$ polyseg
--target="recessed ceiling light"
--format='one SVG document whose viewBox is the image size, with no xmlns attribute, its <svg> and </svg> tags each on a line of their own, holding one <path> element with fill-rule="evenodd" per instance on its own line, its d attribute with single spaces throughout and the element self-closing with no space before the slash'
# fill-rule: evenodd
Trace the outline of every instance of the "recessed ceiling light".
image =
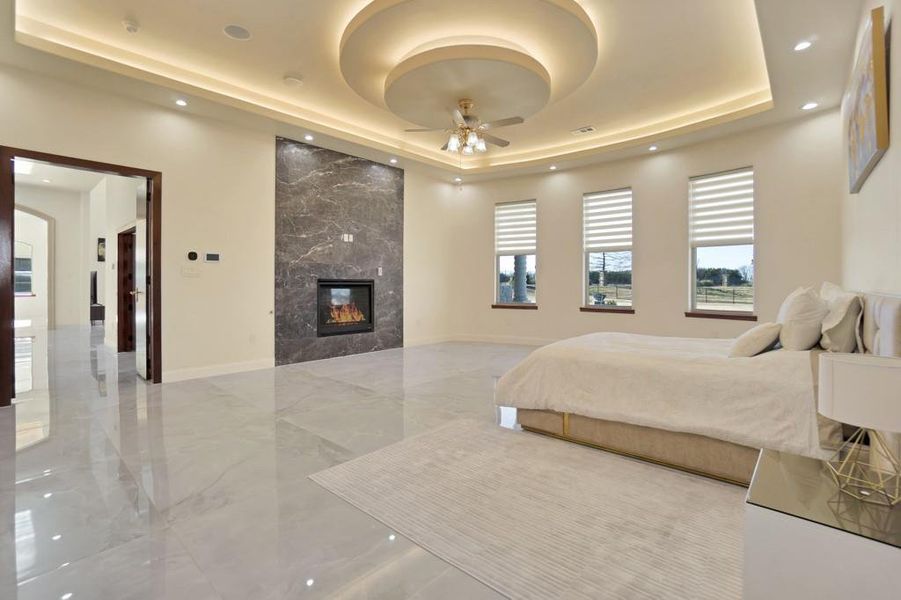
<svg viewBox="0 0 901 600">
<path fill-rule="evenodd" d="M 304 82 L 302 76 L 297 74 L 287 74 L 283 77 L 283 81 L 287 86 L 297 87 L 302 86 Z"/>
<path fill-rule="evenodd" d="M 65 593 L 60 596 L 60 600 L 69 600 L 73 597 L 73 593 L 69 592 Z"/>
<path fill-rule="evenodd" d="M 249 30 L 244 27 L 239 25 L 232 24 L 224 27 L 223 32 L 232 39 L 240 41 L 245 41 L 251 39 L 251 34 Z"/>
<path fill-rule="evenodd" d="M 43 493 L 43 498 L 47 499 L 53 496 L 52 492 L 48 492 L 44 494 Z"/>
<path fill-rule="evenodd" d="M 314 136 L 310 134 L 306 134 L 304 137 L 304 140 L 310 142 L 314 140 Z"/>
<path fill-rule="evenodd" d="M 389 534 L 388 539 L 390 541 L 395 541 L 396 537 L 397 536 L 393 533 L 391 534 Z"/>
<path fill-rule="evenodd" d="M 51 539 L 54 541 L 58 541 L 62 536 L 59 534 L 54 534 Z"/>
<path fill-rule="evenodd" d="M 137 33 L 139 30 L 139 25 L 135 20 L 127 19 L 121 22 L 126 31 L 131 34 Z"/>
<path fill-rule="evenodd" d="M 812 110 L 818 107 L 820 105 L 816 102 L 809 102 L 801 106 L 801 110 L 807 111 Z"/>
<path fill-rule="evenodd" d="M 42 182 L 47 184 L 51 183 L 51 180 L 46 178 L 45 178 L 41 180 L 43 181 Z"/>
<path fill-rule="evenodd" d="M 453 181 L 456 183 L 462 183 L 463 179 L 460 177 L 455 177 Z"/>
<path fill-rule="evenodd" d="M 658 146 L 656 145 L 652 145 L 647 149 L 651 152 L 655 152 L 658 150 Z"/>
<path fill-rule="evenodd" d="M 795 52 L 800 52 L 804 51 L 808 49 L 813 45 L 811 41 L 807 40 L 802 40 L 796 44 L 793 48 Z"/>
<path fill-rule="evenodd" d="M 397 164 L 398 160 L 397 158 L 391 158 L 390 160 L 389 158 L 389 163 L 392 164 Z"/>
<path fill-rule="evenodd" d="M 179 98 L 175 100 L 175 104 L 180 107 L 184 107 L 187 106 L 188 102 L 184 99 Z"/>
<path fill-rule="evenodd" d="M 555 165 L 551 165 L 549 168 L 549 170 L 553 171 L 557 170 L 558 167 Z"/>
<path fill-rule="evenodd" d="M 312 587 L 314 584 L 314 579 L 311 578 L 306 580 L 306 586 L 308 587 Z"/>
</svg>

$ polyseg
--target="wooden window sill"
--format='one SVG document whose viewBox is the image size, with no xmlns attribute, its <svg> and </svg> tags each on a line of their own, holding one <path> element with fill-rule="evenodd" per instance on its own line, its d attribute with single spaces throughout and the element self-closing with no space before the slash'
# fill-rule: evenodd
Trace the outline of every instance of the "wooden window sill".
<svg viewBox="0 0 901 600">
<path fill-rule="evenodd" d="M 720 319 L 727 320 L 752 321 L 756 322 L 758 319 L 756 314 L 735 312 L 713 311 L 685 311 L 685 317 L 694 318 Z"/>
<path fill-rule="evenodd" d="M 526 310 L 538 310 L 538 304 L 529 304 L 523 303 L 521 304 L 492 304 L 491 307 L 493 309 L 503 309 Z"/>
<path fill-rule="evenodd" d="M 634 308 L 628 307 L 615 307 L 593 306 L 583 306 L 578 309 L 582 312 L 603 313 L 612 313 L 635 314 Z"/>
</svg>

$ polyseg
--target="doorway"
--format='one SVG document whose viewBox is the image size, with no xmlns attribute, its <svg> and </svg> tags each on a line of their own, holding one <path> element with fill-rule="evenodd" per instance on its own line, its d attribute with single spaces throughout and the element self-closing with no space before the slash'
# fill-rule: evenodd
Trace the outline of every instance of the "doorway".
<svg viewBox="0 0 901 600">
<path fill-rule="evenodd" d="M 137 323 L 137 329 L 131 332 L 131 342 L 134 346 L 138 373 L 154 383 L 161 382 L 162 365 L 161 354 L 161 296 L 160 292 L 161 270 L 160 240 L 161 236 L 161 173 L 154 171 L 33 151 L 0 146 L 0 407 L 10 405 L 15 394 L 14 264 L 15 256 L 14 214 L 16 201 L 15 160 L 40 163 L 84 171 L 142 179 L 135 202 L 139 216 L 132 233 L 131 288 L 130 301 L 118 304 L 132 307 L 131 318 L 118 319 L 118 327 L 124 322 Z"/>
</svg>

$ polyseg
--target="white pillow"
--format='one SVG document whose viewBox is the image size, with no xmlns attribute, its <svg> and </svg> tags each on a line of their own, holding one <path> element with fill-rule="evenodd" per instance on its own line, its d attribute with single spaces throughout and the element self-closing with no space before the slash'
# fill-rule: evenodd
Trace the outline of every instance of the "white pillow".
<svg viewBox="0 0 901 600">
<path fill-rule="evenodd" d="M 752 357 L 764 352 L 773 348 L 779 340 L 780 332 L 783 326 L 779 323 L 764 323 L 758 325 L 747 331 L 736 339 L 731 346 L 729 356 L 730 358 L 739 357 Z"/>
<path fill-rule="evenodd" d="M 817 345 L 820 340 L 822 323 L 829 311 L 825 303 L 814 289 L 801 287 L 792 292 L 785 300 L 779 310 L 777 321 L 783 325 L 779 337 L 782 347 L 788 350 L 808 350 Z"/>
<path fill-rule="evenodd" d="M 826 304 L 829 311 L 823 321 L 821 329 L 822 335 L 820 343 L 825 350 L 833 352 L 851 353 L 858 350 L 858 319 L 863 308 L 861 299 L 858 295 L 845 291 L 839 286 L 829 282 L 823 282 L 819 294 Z"/>
</svg>

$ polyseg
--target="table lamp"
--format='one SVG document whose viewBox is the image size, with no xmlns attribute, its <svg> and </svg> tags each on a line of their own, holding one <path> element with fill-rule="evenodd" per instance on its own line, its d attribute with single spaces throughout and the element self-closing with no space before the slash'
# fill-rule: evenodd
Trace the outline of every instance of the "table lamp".
<svg viewBox="0 0 901 600">
<path fill-rule="evenodd" d="M 819 360 L 818 412 L 826 417 L 858 428 L 827 463 L 832 475 L 841 491 L 863 501 L 892 506 L 901 502 L 901 460 L 892 449 L 882 432 L 901 432 L 901 359 L 859 354 L 822 353 Z M 880 465 L 873 460 L 878 455 Z"/>
</svg>

